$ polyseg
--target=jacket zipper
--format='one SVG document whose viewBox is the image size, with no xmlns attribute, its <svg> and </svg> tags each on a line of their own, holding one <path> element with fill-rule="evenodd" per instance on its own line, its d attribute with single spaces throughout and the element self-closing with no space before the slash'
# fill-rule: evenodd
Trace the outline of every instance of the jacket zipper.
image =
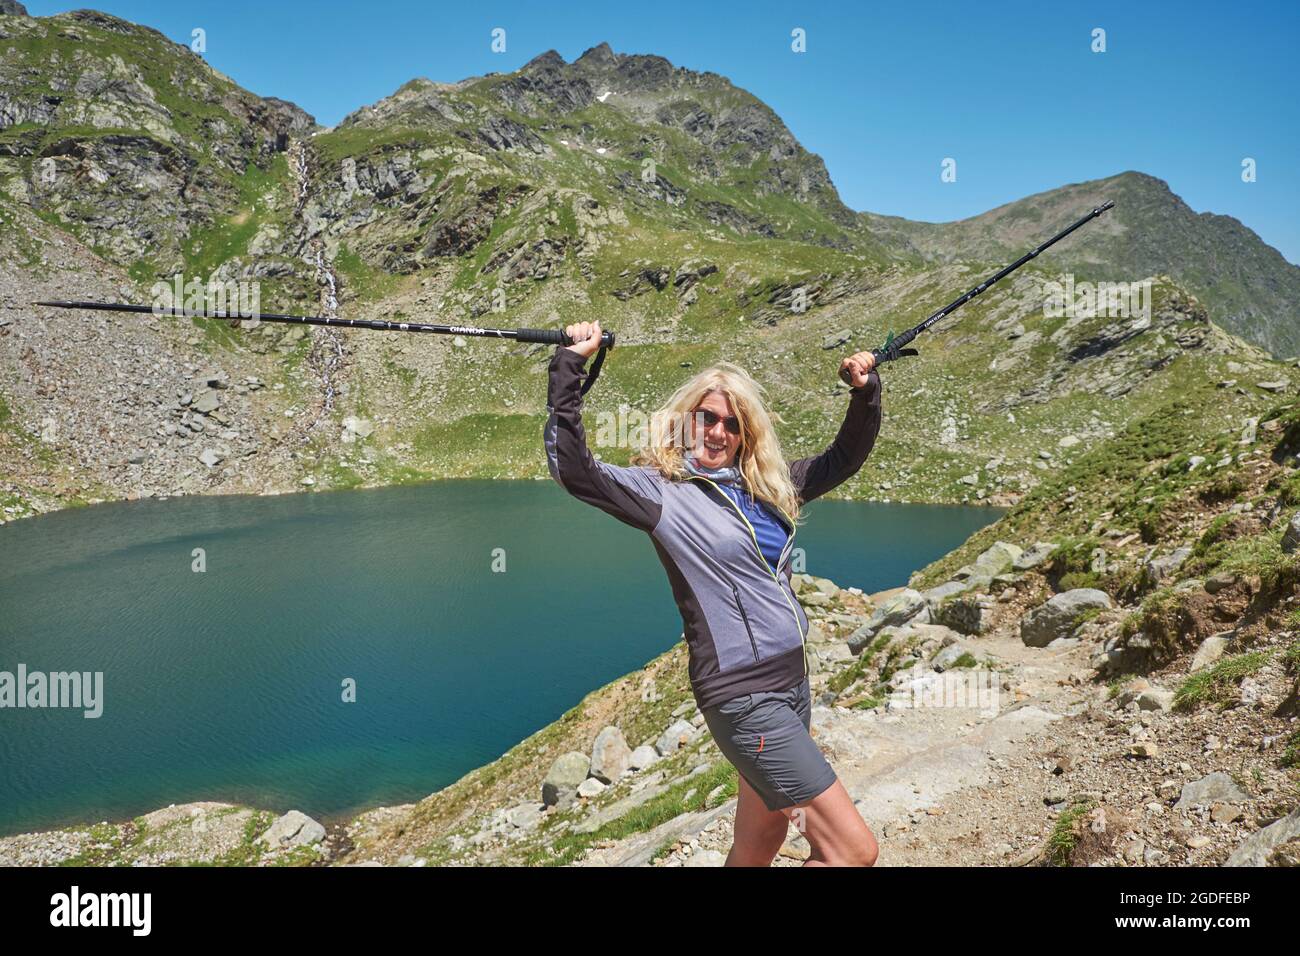
<svg viewBox="0 0 1300 956">
<path fill-rule="evenodd" d="M 716 482 L 702 476 L 688 476 L 691 478 L 705 481 L 714 486 L 728 503 L 742 519 L 749 531 L 760 563 L 772 576 L 795 619 L 796 628 L 800 635 L 804 664 L 804 675 L 809 676 L 806 639 L 800 618 L 780 582 L 777 572 L 773 570 L 761 552 L 753 526 L 736 503 L 720 489 Z M 795 529 L 791 520 L 791 531 L 786 550 L 792 544 Z M 784 557 L 778 563 L 778 568 L 784 563 Z M 789 520 L 789 516 L 782 510 L 782 514 Z M 736 585 L 732 582 L 733 590 Z"/>
<path fill-rule="evenodd" d="M 753 652 L 755 663 L 759 662 L 760 658 L 755 639 L 743 605 L 741 602 L 739 590 L 734 581 L 731 584 L 737 605 L 739 609 L 747 631 Z"/>
</svg>

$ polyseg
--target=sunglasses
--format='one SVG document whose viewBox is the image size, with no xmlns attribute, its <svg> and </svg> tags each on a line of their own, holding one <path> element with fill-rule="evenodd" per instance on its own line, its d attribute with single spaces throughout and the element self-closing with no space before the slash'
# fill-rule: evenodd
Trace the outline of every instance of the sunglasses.
<svg viewBox="0 0 1300 956">
<path fill-rule="evenodd" d="M 722 420 L 726 432 L 737 436 L 741 434 L 741 426 L 739 420 L 736 416 L 730 416 L 724 419 L 712 411 L 705 409 L 698 409 L 695 414 L 699 417 L 706 429 L 710 429 Z"/>
</svg>

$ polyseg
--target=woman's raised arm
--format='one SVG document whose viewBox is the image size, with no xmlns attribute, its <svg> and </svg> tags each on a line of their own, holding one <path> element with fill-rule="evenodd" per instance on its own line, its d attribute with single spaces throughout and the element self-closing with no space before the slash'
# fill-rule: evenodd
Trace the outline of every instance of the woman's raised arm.
<svg viewBox="0 0 1300 956">
<path fill-rule="evenodd" d="M 878 372 L 872 369 L 865 379 L 865 384 L 851 388 L 848 410 L 834 441 L 820 454 L 790 462 L 791 478 L 802 501 L 810 501 L 824 494 L 854 475 L 862 466 L 873 447 L 881 424 L 881 384 Z"/>
<path fill-rule="evenodd" d="M 588 449 L 582 419 L 581 387 L 588 356 L 570 347 L 558 347 L 550 362 L 547 407 L 548 416 L 544 429 L 544 443 L 551 477 L 575 497 L 599 508 L 628 524 L 649 532 L 657 525 L 662 507 L 661 479 L 644 468 L 615 466 L 596 460 Z M 581 342 L 584 323 L 566 329 L 571 338 Z M 594 342 L 600 342 L 599 326 L 595 325 Z"/>
</svg>

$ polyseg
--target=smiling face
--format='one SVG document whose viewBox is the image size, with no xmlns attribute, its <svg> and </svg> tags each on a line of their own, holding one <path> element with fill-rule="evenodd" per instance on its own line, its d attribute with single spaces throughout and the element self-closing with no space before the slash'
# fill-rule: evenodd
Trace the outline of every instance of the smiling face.
<svg viewBox="0 0 1300 956">
<path fill-rule="evenodd" d="M 741 434 L 732 434 L 726 427 L 726 421 L 736 415 L 726 395 L 721 392 L 715 391 L 706 394 L 696 407 L 690 418 L 691 444 L 695 458 L 702 467 L 713 469 L 734 466 L 736 456 L 741 444 Z M 706 410 L 715 416 L 713 425 L 709 426 L 704 422 Z"/>
</svg>

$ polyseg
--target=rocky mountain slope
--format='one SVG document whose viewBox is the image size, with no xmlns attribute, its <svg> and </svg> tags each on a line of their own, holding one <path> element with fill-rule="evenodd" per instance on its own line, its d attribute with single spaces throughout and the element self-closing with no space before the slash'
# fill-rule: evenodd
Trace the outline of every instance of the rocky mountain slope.
<svg viewBox="0 0 1300 956">
<path fill-rule="evenodd" d="M 1079 209 L 1088 209 L 1106 198 L 1116 201 L 1116 214 L 1095 222 L 1064 246 L 1052 249 L 1053 263 L 1083 279 L 1119 281 L 1126 270 L 1130 281 L 1153 272 L 1167 272 L 1211 308 L 1216 324 L 1281 356 L 1300 355 L 1300 319 L 1295 302 L 1300 301 L 1300 267 L 1291 264 L 1236 218 L 1209 213 L 1194 213 L 1162 180 L 1132 171 L 1093 182 L 1073 184 L 1018 200 L 969 219 L 937 225 L 864 214 L 868 227 L 877 234 L 908 245 L 930 261 L 965 260 L 1010 261 L 1052 232 L 1052 223 L 1069 223 Z"/>
<path fill-rule="evenodd" d="M 256 283 L 261 308 L 530 327 L 596 317 L 619 333 L 619 345 L 589 403 L 594 412 L 651 411 L 691 369 L 723 357 L 746 364 L 768 388 L 790 450 L 814 449 L 829 440 L 844 399 L 834 372 L 840 357 L 918 320 L 1106 196 L 1118 207 L 958 314 L 923 344 L 922 358 L 889 369 L 888 420 L 874 464 L 839 493 L 895 500 L 1013 502 L 1074 456 L 1080 446 L 1121 429 L 1140 409 L 1202 377 L 1291 386 L 1292 372 L 1226 329 L 1239 328 L 1267 343 L 1293 325 L 1287 282 L 1262 243 L 1229 256 L 1209 218 L 1192 216 L 1160 181 L 1134 173 L 1045 193 L 965 222 L 936 226 L 850 212 L 841 203 L 820 159 L 804 150 L 769 108 L 722 77 L 596 46 L 571 64 L 549 51 L 516 71 L 445 84 L 419 79 L 325 131 L 293 105 L 252 95 L 155 31 L 89 10 L 47 18 L 0 18 L 0 473 L 6 518 L 103 498 L 361 486 L 445 476 L 545 478 L 536 440 L 543 414 L 545 350 L 535 347 L 282 326 L 231 329 L 220 323 L 58 313 L 29 307 L 39 298 L 148 299 L 155 279 Z M 1070 279 L 1153 283 L 1149 316 L 1051 317 L 1044 308 L 1050 284 Z M 1225 271 L 1227 262 L 1267 327 L 1246 323 Z M 609 461 L 626 460 L 630 447 L 597 449 Z"/>
</svg>

